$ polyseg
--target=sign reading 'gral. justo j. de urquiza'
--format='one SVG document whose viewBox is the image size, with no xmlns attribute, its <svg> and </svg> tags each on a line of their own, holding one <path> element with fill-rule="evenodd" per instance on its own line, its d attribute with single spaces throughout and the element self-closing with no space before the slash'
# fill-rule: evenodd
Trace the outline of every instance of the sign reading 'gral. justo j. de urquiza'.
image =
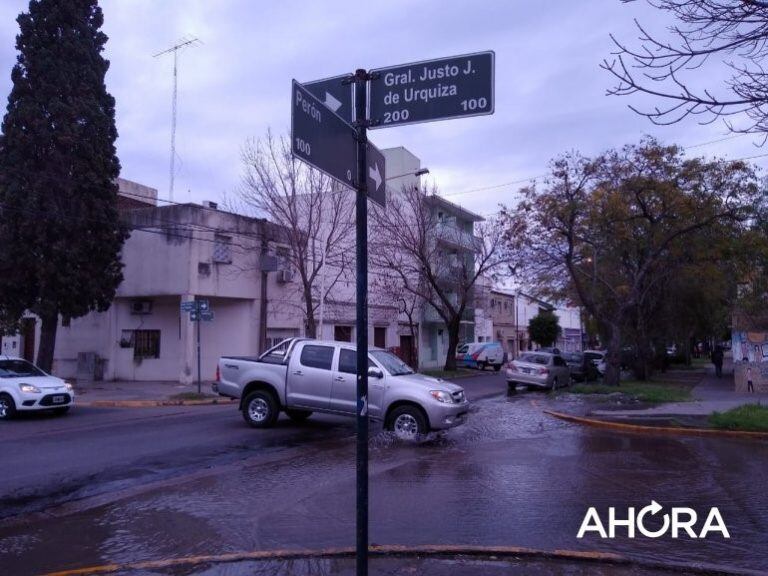
<svg viewBox="0 0 768 576">
<path fill-rule="evenodd" d="M 494 51 L 488 51 L 371 70 L 373 77 L 369 85 L 369 110 L 370 128 L 375 128 L 460 117 L 492 114 L 494 110 Z"/>
</svg>

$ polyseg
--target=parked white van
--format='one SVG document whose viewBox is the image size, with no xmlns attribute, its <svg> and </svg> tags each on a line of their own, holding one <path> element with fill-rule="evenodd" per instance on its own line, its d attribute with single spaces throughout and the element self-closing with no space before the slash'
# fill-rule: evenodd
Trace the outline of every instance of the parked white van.
<svg viewBox="0 0 768 576">
<path fill-rule="evenodd" d="M 457 366 L 464 366 L 483 370 L 488 366 L 493 367 L 495 371 L 500 371 L 505 361 L 505 353 L 500 342 L 474 342 L 460 345 L 457 349 L 456 358 Z"/>
</svg>

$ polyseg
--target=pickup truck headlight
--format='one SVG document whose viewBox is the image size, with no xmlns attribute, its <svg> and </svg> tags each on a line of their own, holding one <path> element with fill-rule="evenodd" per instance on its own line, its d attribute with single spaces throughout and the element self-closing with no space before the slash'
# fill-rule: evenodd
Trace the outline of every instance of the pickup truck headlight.
<svg viewBox="0 0 768 576">
<path fill-rule="evenodd" d="M 453 399 L 450 393 L 445 391 L 437 390 L 431 390 L 430 393 L 433 398 L 440 402 L 447 403 L 453 403 Z"/>
<path fill-rule="evenodd" d="M 40 389 L 32 385 L 21 383 L 23 384 L 19 384 L 19 387 L 22 392 L 27 393 L 40 393 L 41 391 Z"/>
</svg>

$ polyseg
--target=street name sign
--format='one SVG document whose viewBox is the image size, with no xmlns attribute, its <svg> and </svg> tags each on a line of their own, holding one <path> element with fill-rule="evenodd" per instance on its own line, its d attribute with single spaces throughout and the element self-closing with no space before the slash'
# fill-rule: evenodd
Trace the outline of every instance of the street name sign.
<svg viewBox="0 0 768 576">
<path fill-rule="evenodd" d="M 370 129 L 453 118 L 492 114 L 494 110 L 494 82 L 495 52 L 488 51 L 371 70 L 373 78 L 369 85 L 369 109 L 368 116 L 371 122 Z"/>
<path fill-rule="evenodd" d="M 297 81 L 293 80 L 292 87 L 292 100 L 291 143 L 293 155 L 303 160 L 344 185 L 355 188 L 358 155 L 355 129 L 332 111 L 318 98 Z M 366 176 L 368 195 L 371 199 L 384 206 L 386 170 L 384 155 L 377 148 L 369 144 L 367 155 Z"/>
<path fill-rule="evenodd" d="M 181 311 L 184 312 L 191 312 L 195 310 L 196 308 L 196 302 L 194 301 L 182 301 L 181 304 Z"/>
<path fill-rule="evenodd" d="M 200 310 L 202 311 L 192 311 L 190 314 L 190 320 L 194 322 L 205 321 L 212 321 L 214 318 L 214 312 L 209 310 L 207 311 Z"/>
<path fill-rule="evenodd" d="M 293 156 L 299 158 L 343 184 L 352 187 L 356 170 L 357 152 L 356 133 L 354 128 L 334 113 L 317 97 L 293 79 L 292 86 L 291 142 Z"/>
<path fill-rule="evenodd" d="M 354 83 L 343 83 L 351 76 L 347 75 L 342 75 L 324 79 L 301 84 L 302 85 L 345 121 L 351 124 L 354 122 L 354 96 L 353 89 Z"/>
</svg>

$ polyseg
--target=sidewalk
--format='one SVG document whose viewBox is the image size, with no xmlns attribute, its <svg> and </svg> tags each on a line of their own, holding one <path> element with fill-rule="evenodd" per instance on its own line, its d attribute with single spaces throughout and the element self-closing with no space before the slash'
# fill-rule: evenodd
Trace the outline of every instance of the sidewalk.
<svg viewBox="0 0 768 576">
<path fill-rule="evenodd" d="M 732 364 L 728 362 L 724 367 L 723 375 L 720 379 L 715 376 L 714 367 L 708 365 L 706 374 L 692 390 L 693 401 L 662 404 L 651 408 L 634 410 L 602 410 L 592 411 L 589 415 L 609 417 L 616 419 L 623 418 L 665 418 L 679 416 L 708 416 L 713 412 L 724 412 L 746 404 L 760 403 L 768 405 L 768 393 L 739 393 L 734 391 L 734 385 Z"/>
<path fill-rule="evenodd" d="M 133 407 L 175 405 L 189 405 L 231 403 L 229 399 L 213 394 L 210 381 L 202 383 L 201 390 L 202 394 L 210 397 L 202 399 L 193 399 L 197 394 L 197 384 L 184 385 L 177 382 L 159 381 L 99 381 L 95 382 L 79 382 L 75 384 L 76 404 L 88 406 L 106 407 L 110 406 Z"/>
</svg>

